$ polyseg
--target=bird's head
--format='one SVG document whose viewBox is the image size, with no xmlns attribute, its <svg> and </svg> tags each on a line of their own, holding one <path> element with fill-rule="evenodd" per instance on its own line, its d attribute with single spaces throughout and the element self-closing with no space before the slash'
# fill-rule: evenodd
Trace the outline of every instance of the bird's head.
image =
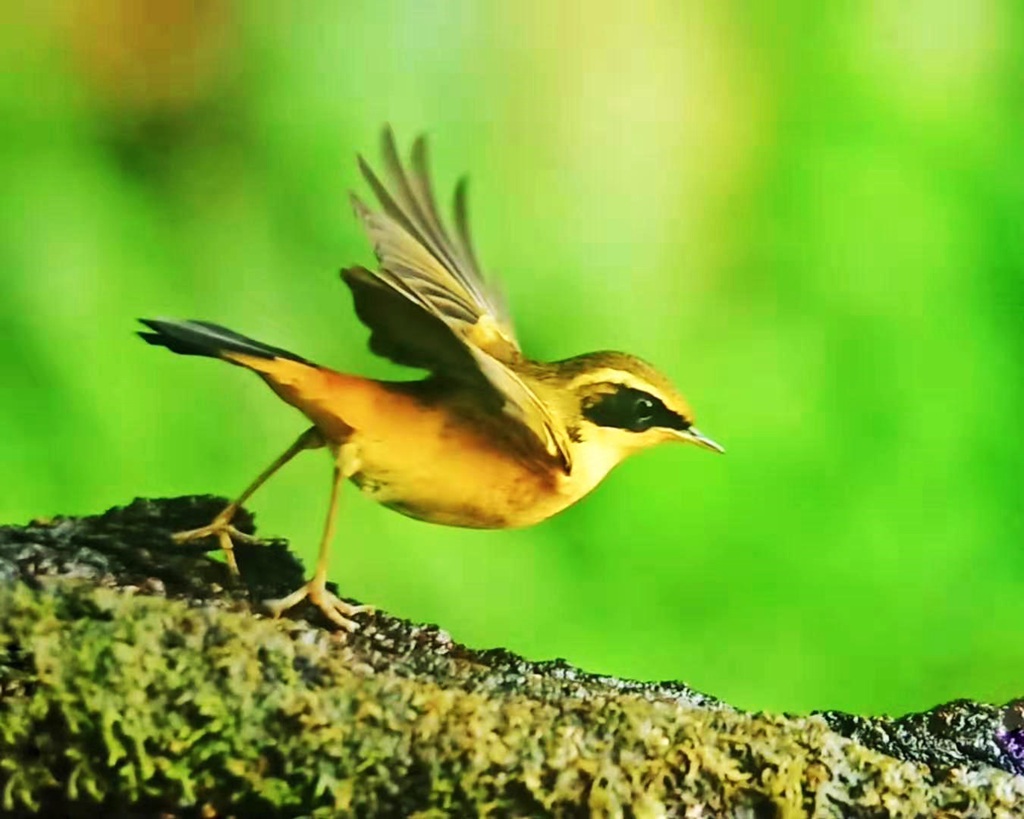
<svg viewBox="0 0 1024 819">
<path fill-rule="evenodd" d="M 679 441 L 696 445 L 721 453 L 724 449 L 693 426 L 693 411 L 668 379 L 647 363 L 633 356 L 615 352 L 598 352 L 580 356 L 557 363 L 561 394 L 569 405 L 565 407 L 567 426 L 579 452 L 595 472 L 605 472 L 631 454 L 666 441 Z"/>
</svg>

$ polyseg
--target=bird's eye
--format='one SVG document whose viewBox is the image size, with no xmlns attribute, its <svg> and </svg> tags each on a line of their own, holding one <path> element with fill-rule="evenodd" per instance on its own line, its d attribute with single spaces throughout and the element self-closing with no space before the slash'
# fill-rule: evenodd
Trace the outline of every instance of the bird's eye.
<svg viewBox="0 0 1024 819">
<path fill-rule="evenodd" d="M 640 433 L 656 427 L 675 429 L 685 429 L 689 423 L 675 412 L 669 410 L 659 398 L 643 391 L 623 385 L 615 385 L 613 391 L 603 391 L 586 399 L 582 406 L 583 417 L 600 426 L 621 429 L 636 433 Z"/>
<path fill-rule="evenodd" d="M 646 427 L 650 425 L 653 420 L 655 405 L 652 399 L 646 396 L 639 396 L 636 400 L 634 405 L 635 419 L 637 427 Z"/>
</svg>

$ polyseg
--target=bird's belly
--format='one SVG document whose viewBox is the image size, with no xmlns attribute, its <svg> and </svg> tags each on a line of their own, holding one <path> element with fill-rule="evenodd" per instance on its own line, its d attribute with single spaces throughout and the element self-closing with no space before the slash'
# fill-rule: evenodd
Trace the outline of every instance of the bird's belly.
<svg viewBox="0 0 1024 819">
<path fill-rule="evenodd" d="M 350 440 L 358 466 L 351 479 L 365 495 L 398 512 L 425 521 L 447 525 L 474 528 L 512 528 L 535 524 L 563 509 L 575 500 L 549 470 L 486 446 L 486 442 L 468 439 L 453 441 L 443 437 L 425 439 L 434 442 L 406 448 L 396 448 L 392 443 L 357 435 Z"/>
</svg>

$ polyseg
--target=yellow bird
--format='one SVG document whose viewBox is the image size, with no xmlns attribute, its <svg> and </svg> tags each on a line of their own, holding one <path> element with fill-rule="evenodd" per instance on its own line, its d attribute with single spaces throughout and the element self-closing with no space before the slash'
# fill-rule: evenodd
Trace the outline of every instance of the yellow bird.
<svg viewBox="0 0 1024 819">
<path fill-rule="evenodd" d="M 326 447 L 334 460 L 329 505 L 314 575 L 300 590 L 267 604 L 276 615 L 308 598 L 339 626 L 352 631 L 358 626 L 350 617 L 369 608 L 350 605 L 325 589 L 340 486 L 349 478 L 367 496 L 403 514 L 429 522 L 472 528 L 511 528 L 537 524 L 580 500 L 628 455 L 666 441 L 682 441 L 720 452 L 723 448 L 694 428 L 692 410 L 664 375 L 634 356 L 615 352 L 594 352 L 551 363 L 536 362 L 523 354 L 502 301 L 481 273 L 468 232 L 465 179 L 455 188 L 453 233 L 441 219 L 430 184 L 426 141 L 421 137 L 413 146 L 409 170 L 402 166 L 390 128 L 384 130 L 382 144 L 389 185 L 384 184 L 360 156 L 359 165 L 382 208 L 375 212 L 353 195 L 354 208 L 374 247 L 379 269 L 346 268 L 340 274 L 352 293 L 357 316 L 371 330 L 370 350 L 397 363 L 430 372 L 422 381 L 382 381 L 338 372 L 213 324 L 201 321 L 141 320 L 151 331 L 138 334 L 146 341 L 181 354 L 219 358 L 256 372 L 279 396 L 302 412 L 313 424 L 209 525 L 174 536 L 180 541 L 216 536 L 232 570 L 237 572 L 232 539 L 248 538 L 230 524 L 239 507 L 273 474 L 302 450 Z"/>
</svg>

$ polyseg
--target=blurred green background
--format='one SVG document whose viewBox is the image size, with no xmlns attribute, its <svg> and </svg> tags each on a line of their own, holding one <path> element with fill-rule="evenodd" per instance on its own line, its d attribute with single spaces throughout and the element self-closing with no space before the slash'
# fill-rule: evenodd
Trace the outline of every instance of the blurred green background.
<svg viewBox="0 0 1024 819">
<path fill-rule="evenodd" d="M 643 679 L 677 678 L 746 708 L 901 712 L 963 695 L 1000 702 L 1024 692 L 1024 573 L 1021 422 L 1024 415 L 1024 7 L 1015 2 L 785 3 L 275 3 L 97 0 L 32 4 L 0 27 L 0 343 L 0 521 L 100 510 L 138 495 L 235 494 L 303 429 L 303 420 L 248 374 L 210 361 L 172 357 L 133 338 L 135 316 L 207 318 L 341 369 L 392 377 L 397 369 L 370 356 L 337 269 L 372 257 L 347 204 L 358 151 L 376 159 L 380 125 L 390 121 L 405 146 L 423 129 L 431 135 L 439 191 L 469 171 L 477 246 L 487 269 L 502 276 L 527 352 L 549 360 L 604 347 L 632 351 L 660 365 L 693 401 L 701 428 L 727 446 L 728 456 L 669 446 L 630 460 L 578 506 L 533 530 L 468 532 L 416 523 L 346 492 L 332 575 L 345 593 L 403 616 L 443 624 L 457 639 Z M 284 472 L 253 501 L 263 533 L 289 536 L 309 561 L 314 553 L 330 478 L 326 457 L 311 453 Z"/>
</svg>

